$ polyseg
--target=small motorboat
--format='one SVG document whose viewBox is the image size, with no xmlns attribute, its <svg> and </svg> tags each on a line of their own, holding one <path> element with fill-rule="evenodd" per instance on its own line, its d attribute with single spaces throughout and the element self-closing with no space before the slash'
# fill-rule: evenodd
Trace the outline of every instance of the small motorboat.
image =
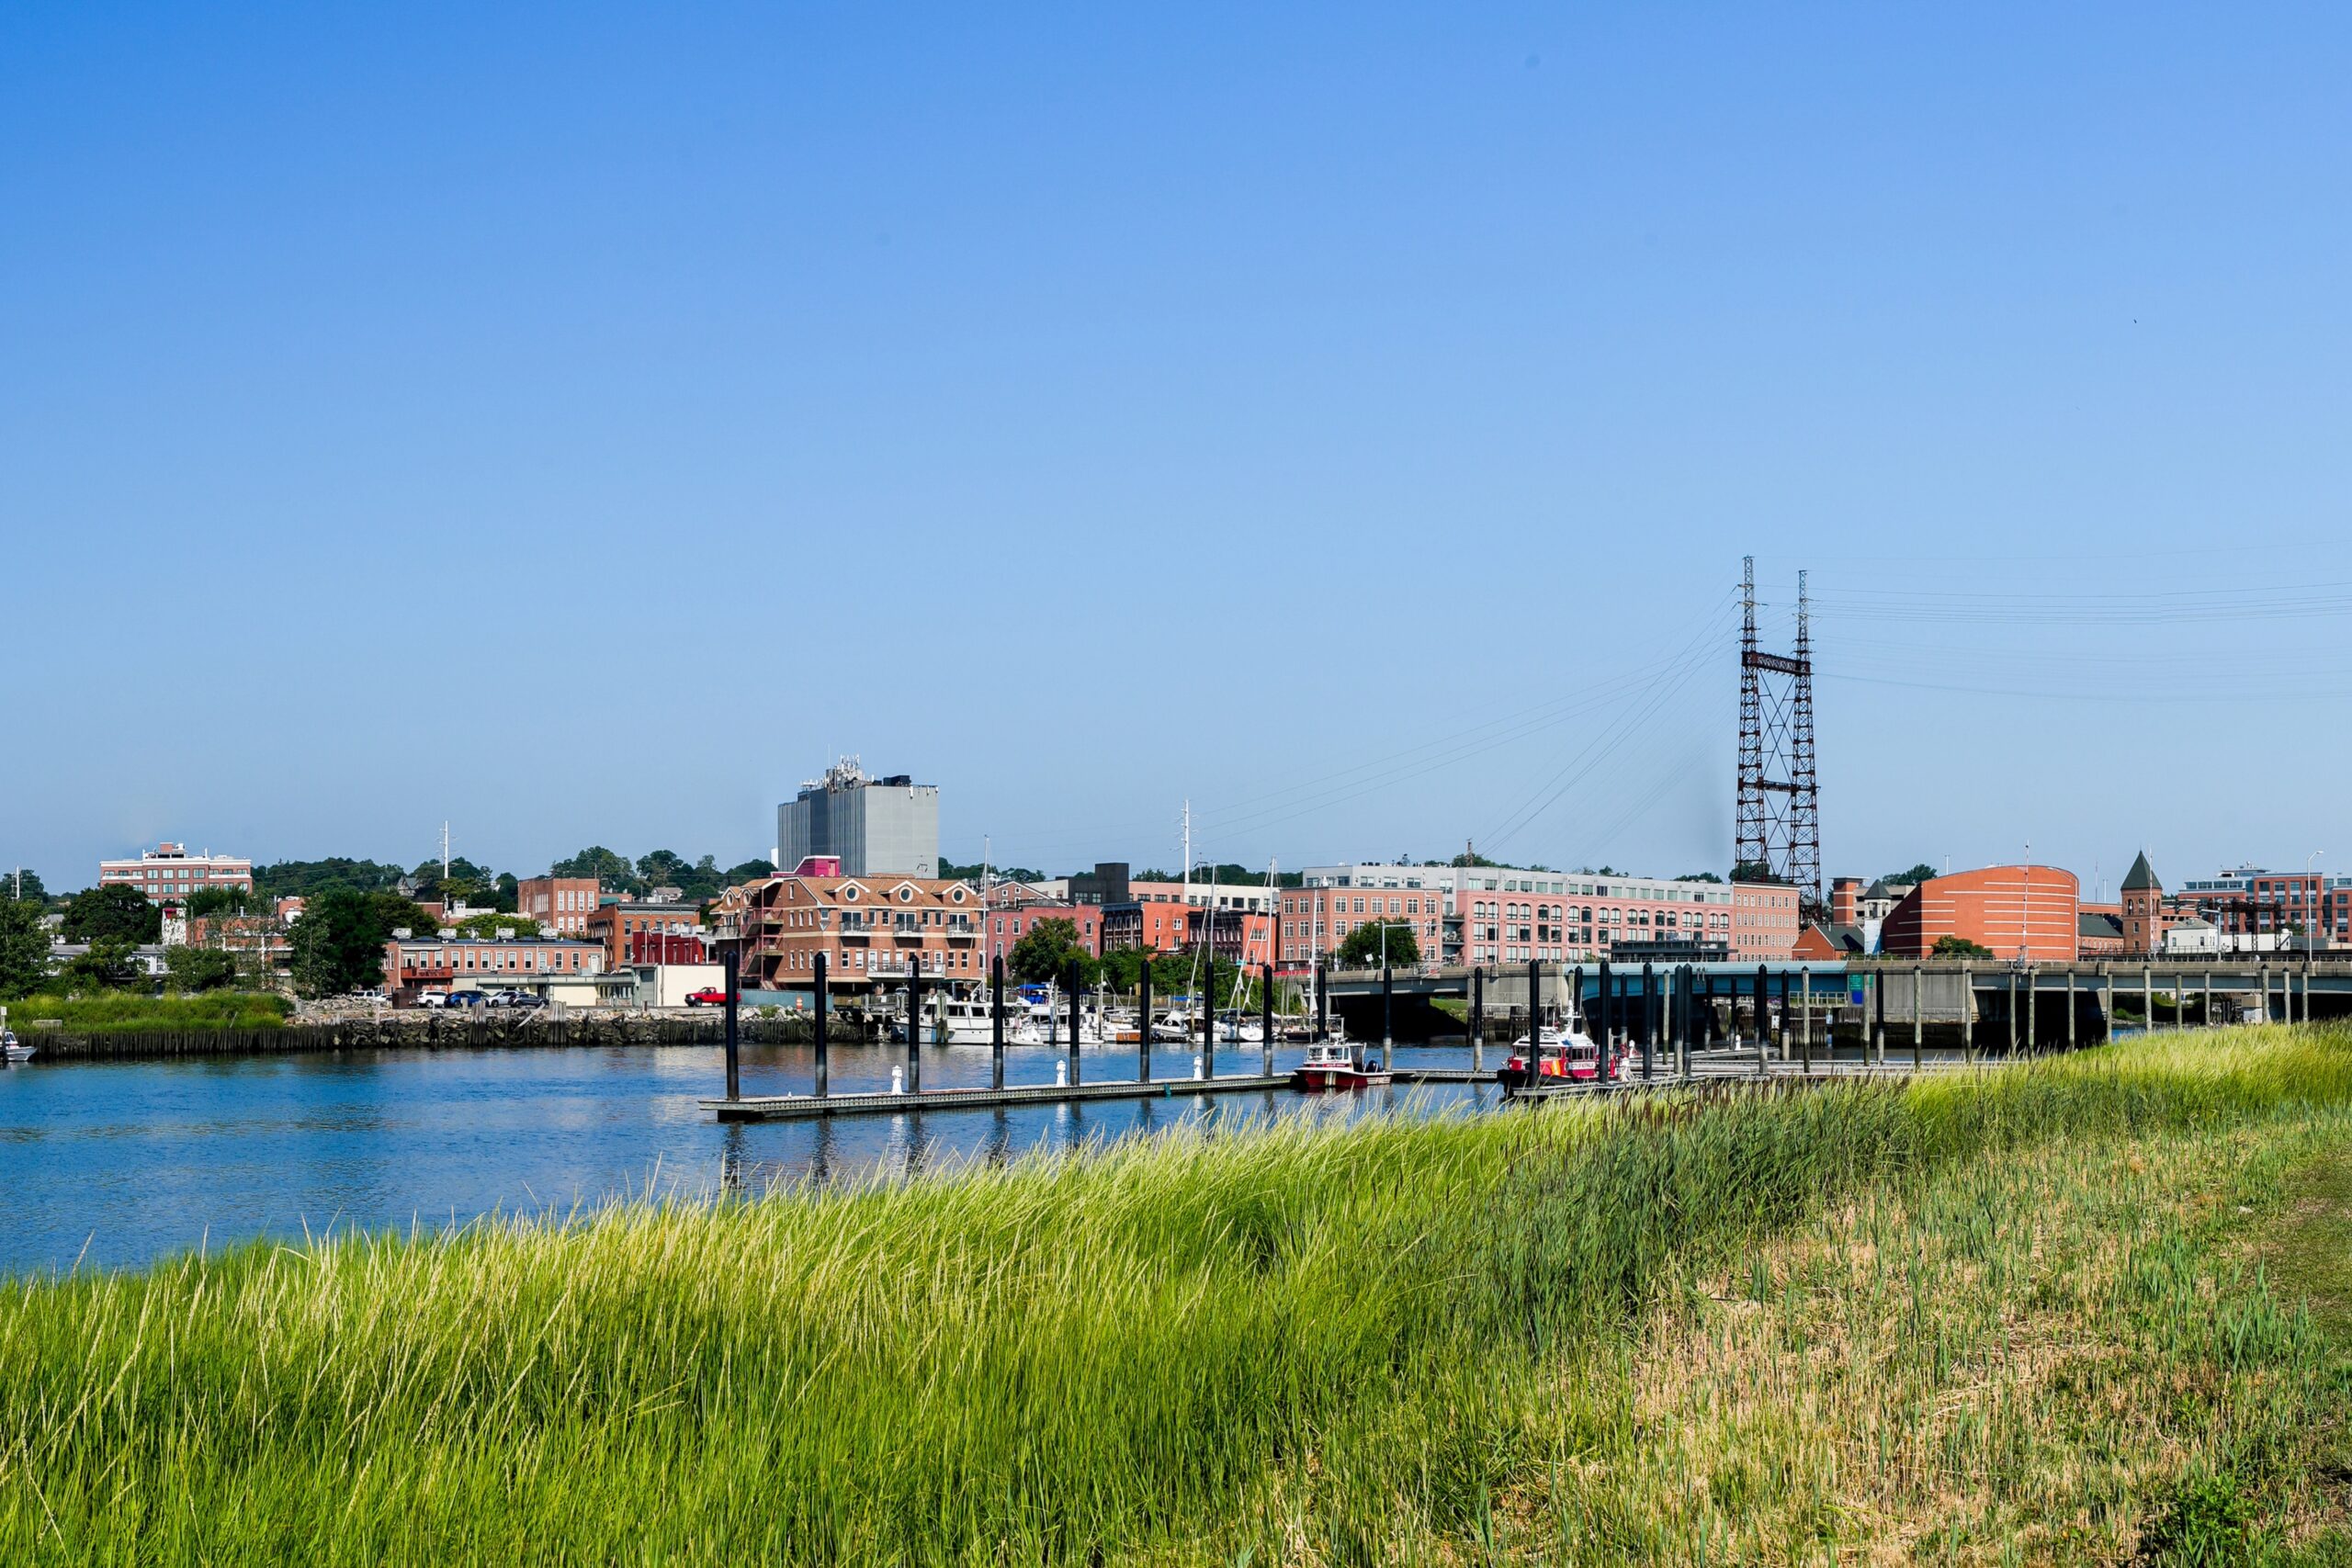
<svg viewBox="0 0 2352 1568">
<path fill-rule="evenodd" d="M 30 1060 L 36 1054 L 36 1047 L 22 1043 L 13 1031 L 0 1030 L 0 1058 L 10 1063 L 18 1063 Z"/>
<path fill-rule="evenodd" d="M 1393 1073 L 1361 1057 L 1354 1047 L 1343 1042 L 1327 1042 L 1309 1045 L 1305 1062 L 1292 1074 L 1293 1088 L 1305 1093 L 1333 1089 L 1356 1089 L 1390 1084 Z"/>
<path fill-rule="evenodd" d="M 1537 1087 L 1563 1087 L 1573 1082 L 1597 1080 L 1601 1074 L 1602 1049 L 1580 1028 L 1580 1021 L 1571 1018 L 1566 1027 L 1544 1027 L 1514 1042 L 1510 1058 L 1498 1072 L 1497 1080 L 1509 1093 Z"/>
</svg>

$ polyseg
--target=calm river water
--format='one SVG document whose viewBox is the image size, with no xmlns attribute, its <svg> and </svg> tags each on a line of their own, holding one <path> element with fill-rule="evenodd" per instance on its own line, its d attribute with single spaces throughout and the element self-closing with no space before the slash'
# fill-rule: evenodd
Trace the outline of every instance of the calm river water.
<svg viewBox="0 0 2352 1568">
<path fill-rule="evenodd" d="M 326 1229 L 447 1225 L 493 1212 L 570 1210 L 650 1190 L 702 1196 L 735 1185 L 910 1171 L 945 1158 L 992 1160 L 1193 1123 L 1226 1127 L 1283 1114 L 1430 1113 L 1489 1102 L 1490 1086 L 1437 1085 L 1344 1098 L 1237 1094 L 720 1127 L 696 1103 L 723 1088 L 722 1055 L 716 1046 L 435 1051 L 395 1050 L 210 1059 L 22 1065 L 0 1071 L 0 1274 L 141 1264 L 186 1249 Z M 805 1092 L 811 1076 L 807 1048 L 745 1047 L 743 1093 Z M 904 1049 L 856 1047 L 833 1052 L 831 1080 L 837 1092 L 886 1088 Z M 987 1084 L 990 1053 L 982 1045 L 925 1051 L 925 1088 Z M 1008 1049 L 1008 1082 L 1051 1083 L 1059 1050 Z M 1088 1051 L 1082 1067 L 1087 1081 L 1135 1076 L 1133 1050 Z M 1397 1065 L 1467 1066 L 1467 1049 L 1399 1049 Z M 1159 1076 L 1190 1070 L 1191 1051 L 1155 1050 Z M 1227 1072 L 1256 1070 L 1256 1046 L 1219 1055 Z"/>
</svg>

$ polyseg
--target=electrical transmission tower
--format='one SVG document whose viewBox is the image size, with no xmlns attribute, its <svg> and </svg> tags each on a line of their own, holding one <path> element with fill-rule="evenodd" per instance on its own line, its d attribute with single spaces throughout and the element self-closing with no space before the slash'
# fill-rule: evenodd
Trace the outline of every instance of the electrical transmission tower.
<svg viewBox="0 0 2352 1568">
<path fill-rule="evenodd" d="M 1820 918 L 1825 908 L 1819 839 L 1819 815 L 1806 573 L 1800 571 L 1794 654 L 1771 654 L 1759 650 L 1752 556 L 1743 562 L 1743 622 L 1741 640 L 1741 702 L 1736 815 L 1736 877 L 1770 879 L 1796 887 L 1807 919 Z"/>
</svg>

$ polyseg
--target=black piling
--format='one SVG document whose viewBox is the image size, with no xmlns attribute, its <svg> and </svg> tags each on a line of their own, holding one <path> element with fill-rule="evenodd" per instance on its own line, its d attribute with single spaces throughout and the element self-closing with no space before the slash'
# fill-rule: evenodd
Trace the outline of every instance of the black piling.
<svg viewBox="0 0 2352 1568">
<path fill-rule="evenodd" d="M 909 1094 L 921 1094 L 922 973 L 920 952 L 910 954 L 908 998 L 906 1088 Z"/>
<path fill-rule="evenodd" d="M 828 957 L 820 951 L 813 957 L 812 1000 L 812 1024 L 814 1094 L 820 1100 L 829 1094 L 829 1017 L 827 976 Z"/>
<path fill-rule="evenodd" d="M 1138 949 L 1140 959 L 1138 1017 L 1139 1028 L 1137 1082 L 1149 1083 L 1151 1077 L 1152 1025 L 1150 950 L 1147 947 Z"/>
<path fill-rule="evenodd" d="M 1275 984 L 1275 965 L 1271 961 L 1262 967 L 1261 1016 L 1261 1076 L 1271 1077 L 1274 1071 L 1275 1036 L 1273 1002 Z"/>
<path fill-rule="evenodd" d="M 1654 1076 L 1654 1032 L 1656 1025 L 1656 976 L 1654 963 L 1645 962 L 1641 974 L 1641 987 L 1640 1042 L 1643 1082 L 1652 1082 Z"/>
<path fill-rule="evenodd" d="M 1470 1029 L 1474 1071 L 1483 1072 L 1483 1049 L 1485 1030 L 1482 966 L 1474 965 L 1471 980 Z"/>
<path fill-rule="evenodd" d="M 1381 973 L 1382 1021 L 1382 1065 L 1385 1070 L 1390 1066 L 1393 1051 L 1393 972 L 1391 966 L 1384 961 Z"/>
<path fill-rule="evenodd" d="M 1599 1022 L 1598 1044 L 1599 1050 L 1596 1066 L 1596 1081 L 1606 1081 L 1612 1047 L 1612 1034 L 1618 1019 L 1611 966 L 1604 959 L 1598 970 L 1597 1009 Z"/>
<path fill-rule="evenodd" d="M 1005 1055 L 1004 999 L 1004 975 L 1002 954 L 992 957 L 990 980 L 991 995 L 991 1088 L 1001 1091 L 1004 1086 Z"/>
<path fill-rule="evenodd" d="M 730 1101 L 740 1100 L 739 1020 L 739 953 L 730 943 L 724 955 L 724 981 L 725 998 L 724 1028 L 725 1096 Z"/>
<path fill-rule="evenodd" d="M 1081 1083 L 1080 1030 L 1082 998 L 1078 960 L 1072 957 L 1068 966 L 1067 977 L 1069 998 L 1068 1062 L 1069 1086 L 1076 1087 Z"/>
<path fill-rule="evenodd" d="M 1204 1079 L 1213 1079 L 1216 1075 L 1215 1061 L 1215 1031 L 1216 1021 L 1214 952 L 1213 948 L 1206 966 L 1207 980 L 1201 1001 L 1202 1031 L 1202 1076 Z"/>
</svg>

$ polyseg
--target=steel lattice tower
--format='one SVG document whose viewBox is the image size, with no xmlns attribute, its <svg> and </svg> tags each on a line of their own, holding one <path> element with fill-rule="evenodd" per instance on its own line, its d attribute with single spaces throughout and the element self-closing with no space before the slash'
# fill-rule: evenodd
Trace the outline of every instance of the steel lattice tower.
<svg viewBox="0 0 2352 1568">
<path fill-rule="evenodd" d="M 1800 572 L 1794 653 L 1788 657 L 1759 650 L 1752 556 L 1743 561 L 1743 620 L 1741 638 L 1741 699 L 1736 818 L 1736 871 L 1742 874 L 1758 874 L 1796 886 L 1807 919 L 1818 918 L 1825 908 L 1819 840 L 1819 814 L 1806 573 Z"/>
</svg>

